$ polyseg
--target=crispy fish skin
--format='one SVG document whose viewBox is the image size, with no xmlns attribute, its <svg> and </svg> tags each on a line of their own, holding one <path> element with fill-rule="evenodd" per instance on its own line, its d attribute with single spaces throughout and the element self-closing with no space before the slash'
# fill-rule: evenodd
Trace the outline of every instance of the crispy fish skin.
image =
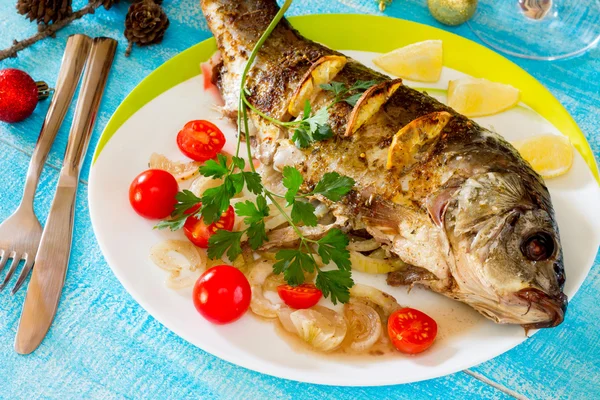
<svg viewBox="0 0 600 400">
<path fill-rule="evenodd" d="M 252 113 L 251 118 L 257 128 L 255 150 L 262 162 L 279 170 L 284 165 L 292 165 L 302 173 L 309 188 L 327 172 L 334 171 L 356 179 L 355 190 L 331 207 L 336 215 L 342 216 L 346 231 L 366 231 L 413 268 L 409 271 L 395 271 L 388 276 L 389 285 L 416 283 L 470 305 L 485 316 L 499 323 L 520 324 L 527 328 L 551 327 L 562 323 L 567 305 L 567 298 L 562 291 L 565 278 L 559 234 L 549 193 L 543 181 L 505 140 L 425 94 L 402 85 L 354 134 L 344 135 L 353 107 L 341 102 L 330 110 L 329 123 L 336 134 L 332 139 L 315 143 L 308 149 L 300 150 L 290 145 L 290 133 Z M 248 86 L 251 103 L 267 115 L 284 120 L 290 118 L 286 111 L 295 92 L 311 67 L 321 57 L 341 54 L 304 38 L 283 19 L 265 43 L 249 73 Z M 273 0 L 202 0 L 202 8 L 223 57 L 219 80 L 227 108 L 237 110 L 241 72 L 254 45 L 279 9 Z M 334 79 L 351 84 L 359 80 L 381 81 L 390 79 L 350 59 Z M 411 154 L 405 157 L 390 157 L 396 164 L 386 165 L 393 140 L 399 150 L 403 140 L 411 140 Z M 332 92 L 320 91 L 310 103 L 314 112 L 329 105 L 333 99 Z M 412 122 L 410 138 L 396 133 Z M 436 130 L 430 125 L 441 119 L 445 125 Z M 421 279 L 416 271 L 423 271 Z"/>
</svg>

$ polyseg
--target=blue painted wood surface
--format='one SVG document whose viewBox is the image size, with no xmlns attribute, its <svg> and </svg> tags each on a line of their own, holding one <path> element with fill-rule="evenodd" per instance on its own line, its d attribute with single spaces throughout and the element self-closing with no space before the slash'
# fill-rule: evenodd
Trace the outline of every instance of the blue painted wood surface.
<svg viewBox="0 0 600 400">
<path fill-rule="evenodd" d="M 598 398 L 600 391 L 600 306 L 600 256 L 577 296 L 570 304 L 566 320 L 560 327 L 543 331 L 511 351 L 468 371 L 429 381 L 408 385 L 373 388 L 326 387 L 285 381 L 246 370 L 220 360 L 188 344 L 155 321 L 130 297 L 108 268 L 94 237 L 89 218 L 86 181 L 91 160 L 91 150 L 86 159 L 78 196 L 74 246 L 65 288 L 55 323 L 38 351 L 27 357 L 17 356 L 12 348 L 24 292 L 12 297 L 7 293 L 0 294 L 0 398 L 298 398 L 314 399 L 329 398 L 355 399 L 414 398 L 505 398 L 516 395 L 531 398 Z M 123 57 L 126 43 L 122 34 L 127 2 L 122 2 L 109 11 L 99 10 L 59 32 L 56 39 L 47 39 L 20 53 L 18 58 L 0 62 L 0 68 L 17 67 L 54 85 L 67 35 L 74 33 L 112 37 L 119 40 L 118 52 L 90 145 L 93 149 L 107 121 L 125 96 L 149 73 L 169 58 L 210 36 L 196 0 L 167 1 L 165 7 L 172 23 L 161 45 L 134 49 L 131 58 Z M 585 133 L 598 161 L 600 157 L 600 49 L 596 48 L 584 56 L 556 62 L 513 60 L 539 80 L 563 103 Z M 47 108 L 47 103 L 40 103 L 32 117 L 19 124 L 0 124 L 0 218 L 5 219 L 18 204 L 28 162 Z M 73 106 L 50 154 L 36 197 L 36 211 L 43 221 L 47 215 L 65 148 Z M 290 11 L 291 15 L 322 13 L 359 13 L 380 14 L 374 0 L 296 0 Z M 14 38 L 20 39 L 35 33 L 36 27 L 14 11 L 15 0 L 0 0 L 0 48 L 8 47 Z M 475 40 L 467 25 L 451 28 L 440 25 L 430 16 L 423 0 L 395 0 L 384 14 L 436 26 Z M 84 4 L 84 0 L 74 0 L 74 10 Z"/>
</svg>

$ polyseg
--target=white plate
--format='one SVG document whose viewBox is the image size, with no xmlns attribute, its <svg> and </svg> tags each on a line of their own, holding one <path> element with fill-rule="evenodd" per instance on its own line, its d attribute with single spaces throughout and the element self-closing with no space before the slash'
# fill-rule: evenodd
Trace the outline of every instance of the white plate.
<svg viewBox="0 0 600 400">
<path fill-rule="evenodd" d="M 152 229 L 154 223 L 139 217 L 132 209 L 128 200 L 128 188 L 133 178 L 147 167 L 150 154 L 156 151 L 174 159 L 184 159 L 176 145 L 175 137 L 179 129 L 190 119 L 206 119 L 215 122 L 229 138 L 225 150 L 232 153 L 234 144 L 234 127 L 220 117 L 212 108 L 212 98 L 203 92 L 201 76 L 197 76 L 166 91 L 139 110 L 121 126 L 102 151 L 90 172 L 89 199 L 93 227 L 101 248 L 111 268 L 128 291 L 147 311 L 168 328 L 189 342 L 221 358 L 241 366 L 270 375 L 300 381 L 332 385 L 365 386 L 406 383 L 442 376 L 470 367 L 490 359 L 514 347 L 526 339 L 523 329 L 517 326 L 501 326 L 483 318 L 469 307 L 436 294 L 416 288 L 409 293 L 405 288 L 388 287 L 383 276 L 370 276 L 354 272 L 355 281 L 375 286 L 395 296 L 401 304 L 417 308 L 431 315 L 439 323 L 439 335 L 435 345 L 420 356 L 369 357 L 360 359 L 321 356 L 295 350 L 277 334 L 273 324 L 260 321 L 248 314 L 237 322 L 226 326 L 216 326 L 200 317 L 192 303 L 190 291 L 175 292 L 165 287 L 166 273 L 152 264 L 148 257 L 151 246 L 167 237 L 180 237 L 178 233 L 169 233 Z M 600 242 L 600 190 L 582 157 L 576 152 L 573 168 L 564 176 L 547 182 L 555 208 L 563 246 L 567 278 L 565 292 L 571 299 L 585 278 L 592 264 Z M 561 134 L 545 119 L 526 107 L 517 107 L 499 115 L 475 119 L 484 126 L 491 127 L 511 141 L 542 133 Z M 446 88 L 448 80 L 464 75 L 445 67 L 440 83 L 431 87 Z M 373 53 L 346 51 L 352 56 L 372 67 Z M 444 100 L 442 92 L 430 91 L 432 95 Z"/>
</svg>

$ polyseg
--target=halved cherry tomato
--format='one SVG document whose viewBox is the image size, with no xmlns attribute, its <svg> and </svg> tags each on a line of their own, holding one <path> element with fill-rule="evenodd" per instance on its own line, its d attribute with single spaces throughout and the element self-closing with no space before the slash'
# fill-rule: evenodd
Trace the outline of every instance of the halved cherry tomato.
<svg viewBox="0 0 600 400">
<path fill-rule="evenodd" d="M 177 181 L 170 173 L 163 170 L 155 169 L 150 169 L 137 176 L 130 185 L 129 196 L 130 202 L 134 210 L 140 215 L 146 218 L 153 219 L 162 219 L 168 217 L 172 212 L 177 201 L 176 196 L 179 190 Z"/>
<path fill-rule="evenodd" d="M 205 224 L 202 218 L 198 218 L 194 216 L 188 217 L 184 225 L 184 232 L 188 239 L 195 245 L 202 248 L 208 248 L 208 240 L 217 230 L 222 229 L 232 231 L 235 220 L 235 215 L 233 207 L 229 205 L 229 208 L 223 213 L 218 221 L 208 225 Z"/>
<path fill-rule="evenodd" d="M 193 299 L 195 307 L 200 314 L 210 321 L 217 324 L 224 324 L 232 322 L 238 319 L 245 313 L 249 306 L 251 299 L 251 288 L 246 276 L 236 268 L 228 265 L 220 265 L 211 268 L 204 272 L 197 281 L 194 287 L 193 294 Z"/>
<path fill-rule="evenodd" d="M 416 354 L 424 351 L 432 345 L 437 335 L 437 323 L 430 317 L 426 314 L 418 310 L 410 308 L 403 308 L 392 313 L 388 320 L 388 333 L 393 344 L 399 351 L 409 354 Z"/>
<path fill-rule="evenodd" d="M 187 123 L 177 135 L 177 144 L 181 151 L 187 156 L 196 161 L 205 161 L 214 158 L 222 149 L 226 141 L 225 137 L 218 127 L 208 121 L 202 120 L 195 120 Z"/>
<path fill-rule="evenodd" d="M 277 292 L 286 305 L 296 309 L 305 309 L 316 305 L 322 296 L 322 292 L 313 284 L 305 284 L 307 283 L 296 286 L 286 285 L 281 285 L 277 287 Z"/>
</svg>

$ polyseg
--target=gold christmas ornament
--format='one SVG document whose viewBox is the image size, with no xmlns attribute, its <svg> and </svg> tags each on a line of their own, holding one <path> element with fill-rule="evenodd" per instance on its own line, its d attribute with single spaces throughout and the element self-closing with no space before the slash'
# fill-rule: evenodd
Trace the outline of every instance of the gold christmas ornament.
<svg viewBox="0 0 600 400">
<path fill-rule="evenodd" d="M 428 0 L 428 7 L 433 17 L 440 22 L 447 25 L 454 26 L 459 25 L 469 20 L 475 12 L 477 5 L 477 0 Z"/>
</svg>

